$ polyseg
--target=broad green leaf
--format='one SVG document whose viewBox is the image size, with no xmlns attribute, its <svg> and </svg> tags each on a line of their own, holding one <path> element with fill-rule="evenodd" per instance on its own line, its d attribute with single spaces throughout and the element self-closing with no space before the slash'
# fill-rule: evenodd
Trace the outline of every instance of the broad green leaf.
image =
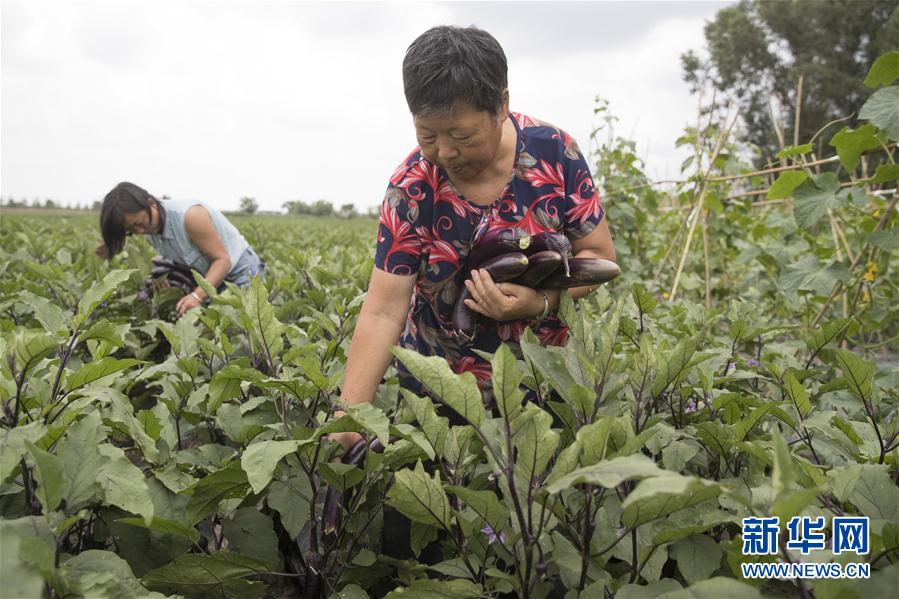
<svg viewBox="0 0 899 599">
<path fill-rule="evenodd" d="M 771 506 L 770 512 L 774 516 L 779 517 L 781 522 L 787 522 L 793 517 L 799 514 L 821 494 L 821 489 L 814 487 L 809 488 L 791 489 L 781 492 Z"/>
<path fill-rule="evenodd" d="M 526 362 L 535 369 L 558 394 L 570 405 L 574 403 L 570 395 L 570 391 L 578 382 L 574 377 L 572 371 L 566 366 L 565 355 L 566 349 L 552 346 L 546 347 L 540 344 L 535 335 L 529 332 L 522 336 L 520 343 L 521 349 Z M 570 348 L 566 351 L 575 351 Z"/>
<path fill-rule="evenodd" d="M 298 537 L 310 516 L 310 503 L 312 499 L 312 492 L 308 477 L 298 466 L 294 465 L 288 460 L 286 467 L 282 467 L 282 474 L 279 478 L 275 478 L 270 485 L 267 498 L 268 505 L 279 512 L 282 523 L 292 538 Z"/>
<path fill-rule="evenodd" d="M 405 403 L 412 412 L 420 427 L 435 453 L 442 454 L 449 428 L 448 419 L 444 417 L 438 417 L 430 399 L 420 397 L 405 389 L 400 389 L 401 394 Z"/>
<path fill-rule="evenodd" d="M 600 326 L 597 338 L 597 350 L 594 363 L 596 364 L 598 371 L 598 377 L 601 382 L 605 381 L 607 377 L 610 363 L 613 355 L 615 341 L 619 331 L 620 316 L 624 305 L 625 296 L 621 296 L 612 310 L 610 310 L 605 322 Z"/>
<path fill-rule="evenodd" d="M 17 332 L 14 343 L 14 350 L 16 366 L 19 372 L 27 372 L 43 359 L 52 355 L 57 349 L 59 345 L 57 339 L 53 336 L 45 333 L 32 330 Z"/>
<path fill-rule="evenodd" d="M 641 481 L 621 505 L 622 509 L 621 522 L 627 527 L 635 527 L 668 515 L 679 510 L 694 506 L 718 495 L 721 491 L 720 485 L 700 478 L 682 476 L 672 473 L 667 473 L 663 476 L 658 476 Z"/>
<path fill-rule="evenodd" d="M 653 397 L 659 397 L 681 374 L 688 366 L 698 346 L 699 341 L 697 337 L 683 339 L 676 347 L 658 358 L 657 363 L 656 377 L 653 384 L 652 391 Z"/>
<path fill-rule="evenodd" d="M 631 584 L 626 584 L 620 587 L 618 591 L 615 595 L 615 599 L 656 599 L 664 594 L 676 591 L 682 588 L 680 583 L 674 579 L 666 578 L 645 585 Z"/>
<path fill-rule="evenodd" d="M 860 473 L 848 498 L 850 502 L 856 506 L 862 515 L 875 519 L 880 519 L 899 524 L 899 489 L 891 479 L 885 466 L 875 465 L 863 465 Z"/>
<path fill-rule="evenodd" d="M 893 51 L 882 54 L 875 60 L 864 81 L 865 86 L 872 88 L 889 85 L 896 79 L 899 78 L 899 52 Z"/>
<path fill-rule="evenodd" d="M 196 543 L 200 537 L 199 531 L 195 528 L 188 525 L 180 521 L 156 517 L 148 524 L 141 518 L 126 517 L 117 519 L 118 522 L 163 533 L 182 537 Z"/>
<path fill-rule="evenodd" d="M 0 538 L 0 578 L 3 582 L 3 593 L 11 597 L 23 597 L 34 598 L 43 597 L 45 585 L 43 577 L 38 569 L 22 558 L 23 546 L 28 542 L 28 538 L 12 534 L 0 528 L 4 533 Z"/>
<path fill-rule="evenodd" d="M 451 513 L 449 502 L 436 473 L 431 477 L 426 474 L 419 460 L 414 469 L 402 469 L 396 473 L 393 484 L 388 492 L 387 502 L 413 521 L 449 529 Z"/>
<path fill-rule="evenodd" d="M 631 287 L 632 296 L 639 311 L 646 315 L 651 313 L 658 303 L 655 297 L 647 291 L 645 287 L 639 283 L 634 283 Z"/>
<path fill-rule="evenodd" d="M 654 535 L 653 544 L 662 544 L 666 543 L 704 532 L 716 526 L 729 523 L 740 523 L 740 518 L 734 514 L 720 510 L 686 510 L 672 514 L 669 518 L 654 525 L 653 529 Z"/>
<path fill-rule="evenodd" d="M 864 152 L 881 148 L 885 141 L 885 137 L 882 132 L 878 132 L 876 127 L 871 124 L 867 124 L 855 130 L 844 127 L 831 138 L 829 145 L 835 147 L 842 165 L 847 171 L 852 172 L 857 166 L 861 156 Z"/>
<path fill-rule="evenodd" d="M 864 181 L 865 183 L 872 184 L 881 184 L 893 181 L 899 178 L 899 165 L 893 164 L 882 164 L 877 166 L 874 176 Z"/>
<path fill-rule="evenodd" d="M 835 173 L 826 172 L 819 175 L 814 175 L 793 191 L 794 203 L 794 217 L 798 226 L 804 229 L 810 229 L 826 214 L 828 210 L 837 206 L 837 194 L 840 189 L 839 180 Z"/>
<path fill-rule="evenodd" d="M 886 132 L 893 141 L 899 140 L 899 86 L 893 86 L 878 90 L 868 99 L 859 112 L 859 119 L 866 120 Z"/>
<path fill-rule="evenodd" d="M 515 473 L 526 481 L 532 481 L 541 475 L 554 455 L 560 439 L 559 433 L 551 430 L 552 422 L 552 416 L 535 405 L 531 404 L 526 408 L 524 417 L 518 420 L 519 424 L 524 419 L 524 423 L 514 432 L 513 445 L 516 450 Z"/>
<path fill-rule="evenodd" d="M 114 347 L 120 347 L 124 344 L 123 335 L 130 329 L 130 325 L 116 325 L 107 320 L 100 320 L 95 322 L 84 332 L 80 334 L 78 339 L 81 344 L 91 340 L 104 341 Z"/>
<path fill-rule="evenodd" d="M 486 416 L 482 397 L 474 376 L 468 372 L 458 375 L 452 372 L 445 358 L 438 356 L 425 357 L 413 351 L 395 346 L 390 350 L 411 374 L 428 388 L 436 397 L 455 411 L 474 426 L 480 426 Z"/>
<path fill-rule="evenodd" d="M 104 494 L 106 503 L 119 507 L 129 512 L 142 516 L 147 524 L 152 523 L 154 508 L 145 477 L 141 470 L 131 463 L 120 448 L 104 443 L 97 448 L 101 456 L 105 459 L 97 475 L 97 481 Z"/>
<path fill-rule="evenodd" d="M 240 467 L 239 463 L 233 462 L 228 467 L 213 473 L 198 481 L 194 487 L 194 494 L 190 499 L 186 509 L 186 516 L 189 524 L 193 524 L 217 511 L 221 502 L 227 499 L 241 498 L 245 497 L 250 487 L 246 474 Z"/>
<path fill-rule="evenodd" d="M 385 599 L 413 598 L 418 599 L 472 599 L 483 595 L 481 588 L 469 581 L 461 579 L 441 580 L 426 578 L 414 579 L 409 587 L 399 587 L 385 595 Z"/>
<path fill-rule="evenodd" d="M 76 371 L 69 375 L 66 381 L 66 389 L 70 392 L 74 391 L 89 384 L 142 363 L 143 361 L 131 358 L 121 359 L 107 357 L 94 362 L 89 362 Z"/>
<path fill-rule="evenodd" d="M 276 467 L 284 457 L 296 451 L 298 447 L 298 442 L 294 440 L 282 441 L 267 440 L 252 444 L 245 450 L 240 460 L 241 466 L 246 473 L 246 477 L 254 493 L 258 494 L 262 492 L 271 480 Z"/>
<path fill-rule="evenodd" d="M 872 401 L 873 380 L 876 370 L 876 366 L 863 360 L 850 351 L 841 349 L 837 349 L 835 353 L 838 361 L 843 371 L 843 377 L 848 384 L 851 392 L 859 399 L 863 401 Z"/>
<path fill-rule="evenodd" d="M 53 335 L 68 332 L 68 323 L 71 318 L 71 313 L 64 310 L 45 298 L 34 294 L 29 291 L 21 291 L 18 298 L 20 302 L 33 312 L 34 316 L 43 327 L 47 333 Z"/>
<path fill-rule="evenodd" d="M 672 545 L 669 554 L 678 562 L 678 569 L 688 583 L 692 584 L 698 581 L 705 580 L 720 567 L 723 551 L 719 545 L 709 536 L 697 534 L 679 540 Z"/>
<path fill-rule="evenodd" d="M 47 432 L 47 428 L 42 421 L 36 421 L 10 429 L 0 431 L 0 479 L 1 484 L 15 471 L 23 456 L 28 452 L 26 444 L 38 442 Z"/>
<path fill-rule="evenodd" d="M 570 444 L 561 451 L 557 457 L 549 474 L 544 481 L 544 485 L 549 485 L 573 471 L 577 466 L 582 449 L 581 442 L 577 440 Z"/>
<path fill-rule="evenodd" d="M 677 472 L 682 471 L 687 463 L 700 452 L 701 448 L 699 444 L 693 440 L 685 441 L 674 440 L 662 449 L 662 462 L 666 470 Z"/>
<path fill-rule="evenodd" d="M 768 190 L 767 195 L 767 199 L 783 199 L 791 197 L 796 189 L 808 179 L 808 174 L 804 171 L 796 170 L 786 171 L 781 173 Z"/>
<path fill-rule="evenodd" d="M 721 577 L 715 577 L 710 579 L 698 582 L 685 589 L 669 592 L 659 595 L 657 599 L 762 599 L 760 592 L 754 587 L 731 578 Z"/>
<path fill-rule="evenodd" d="M 608 488 L 614 488 L 624 481 L 639 479 L 665 474 L 653 461 L 641 454 L 634 454 L 628 456 L 618 457 L 576 470 L 547 487 L 548 492 L 552 494 L 558 493 L 577 484 L 593 484 Z"/>
<path fill-rule="evenodd" d="M 99 445 L 106 439 L 108 428 L 102 424 L 99 412 L 91 412 L 76 423 L 69 427 L 64 437 L 58 442 L 56 454 L 60 460 L 64 475 L 67 481 L 64 497 L 68 511 L 73 511 L 88 503 L 100 493 L 98 478 L 99 472 L 106 460 L 99 452 Z"/>
<path fill-rule="evenodd" d="M 517 418 L 521 411 L 524 396 L 520 389 L 520 386 L 523 376 L 517 367 L 517 360 L 512 352 L 506 344 L 501 344 L 492 360 L 492 375 L 494 394 L 501 415 L 511 423 Z"/>
<path fill-rule="evenodd" d="M 102 280 L 97 282 L 88 289 L 79 302 L 77 313 L 72 322 L 72 328 L 76 329 L 80 329 L 88 318 L 103 301 L 107 300 L 119 285 L 131 277 L 136 272 L 135 268 L 126 270 L 115 270 L 108 272 Z"/>
<path fill-rule="evenodd" d="M 347 415 L 355 421 L 362 427 L 375 435 L 386 448 L 389 442 L 389 420 L 382 410 L 369 402 L 352 405 L 347 410 Z"/>
<path fill-rule="evenodd" d="M 162 594 L 149 592 L 136 578 L 129 563 L 111 551 L 87 550 L 67 560 L 62 566 L 60 578 L 79 591 L 79 595 L 85 597 L 114 597 L 124 599 L 164 599 Z"/>
<path fill-rule="evenodd" d="M 806 339 L 806 345 L 813 354 L 817 354 L 820 350 L 840 336 L 852 323 L 852 319 L 842 319 L 838 318 L 826 322 L 821 328 L 811 331 L 809 335 Z"/>
<path fill-rule="evenodd" d="M 487 490 L 474 491 L 463 486 L 445 486 L 446 491 L 456 496 L 482 518 L 497 533 L 504 528 L 509 515 L 508 508 L 500 501 L 495 492 Z"/>
<path fill-rule="evenodd" d="M 218 294 L 217 290 L 198 270 L 192 270 L 193 277 L 198 286 L 202 289 L 208 298 L 215 298 Z"/>
<path fill-rule="evenodd" d="M 774 458 L 772 474 L 771 476 L 773 499 L 776 500 L 779 495 L 789 489 L 797 477 L 796 467 L 788 446 L 782 436 L 777 432 L 772 432 L 772 436 L 774 444 Z"/>
<path fill-rule="evenodd" d="M 245 381 L 256 382 L 263 378 L 264 374 L 253 368 L 247 368 L 234 364 L 229 364 L 215 373 L 209 382 L 209 393 L 210 399 L 207 406 L 207 414 L 214 414 L 222 404 L 238 396 L 241 392 L 241 384 Z"/>
<path fill-rule="evenodd" d="M 796 262 L 785 267 L 779 277 L 778 284 L 787 292 L 800 290 L 813 292 L 821 296 L 828 296 L 836 282 L 848 282 L 851 276 L 848 270 L 844 265 L 835 262 L 828 265 L 822 265 L 815 255 L 809 255 Z"/>
<path fill-rule="evenodd" d="M 272 571 L 277 571 L 280 557 L 277 538 L 274 531 L 272 518 L 260 512 L 256 506 L 238 509 L 233 518 L 226 520 L 223 527 L 223 532 L 229 543 L 229 550 L 245 556 L 251 557 L 265 563 Z"/>
<path fill-rule="evenodd" d="M 242 555 L 221 550 L 211 555 L 189 554 L 181 556 L 174 562 L 143 575 L 142 581 L 148 588 L 167 593 L 177 593 L 195 597 L 199 596 L 234 597 L 258 596 L 263 590 L 263 583 L 246 581 L 246 577 L 268 572 L 269 568 L 264 562 Z"/>
<path fill-rule="evenodd" d="M 797 379 L 792 371 L 788 371 L 784 380 L 785 384 L 784 387 L 790 399 L 792 400 L 800 414 L 803 418 L 809 414 L 812 408 L 808 393 L 804 386 Z"/>
<path fill-rule="evenodd" d="M 359 467 L 350 464 L 336 463 L 327 463 L 319 465 L 319 472 L 328 484 L 343 492 L 360 483 L 364 478 L 364 473 Z"/>
<path fill-rule="evenodd" d="M 58 506 L 62 498 L 66 483 L 59 458 L 43 450 L 27 439 L 25 443 L 29 456 L 27 460 L 33 468 L 32 472 L 38 484 L 36 492 L 45 513 L 49 513 Z"/>
<path fill-rule="evenodd" d="M 284 345 L 282 337 L 284 326 L 275 316 L 275 308 L 269 300 L 269 294 L 261 278 L 253 278 L 250 285 L 250 289 L 246 292 L 244 315 L 253 345 L 254 351 L 272 358 L 279 355 L 283 351 Z"/>
</svg>

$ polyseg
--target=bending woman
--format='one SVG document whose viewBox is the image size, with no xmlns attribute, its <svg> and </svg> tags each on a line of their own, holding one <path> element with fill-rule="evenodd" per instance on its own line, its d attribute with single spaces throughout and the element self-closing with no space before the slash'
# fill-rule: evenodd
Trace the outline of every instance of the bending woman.
<svg viewBox="0 0 899 599">
<path fill-rule="evenodd" d="M 265 262 L 261 260 L 233 224 L 219 211 L 203 202 L 194 200 L 168 200 L 161 202 L 139 186 L 126 182 L 117 184 L 106 196 L 101 209 L 100 226 L 104 244 L 97 248 L 97 254 L 109 260 L 122 250 L 126 237 L 134 234 L 146 235 L 150 244 L 165 258 L 200 272 L 214 287 L 222 289 L 224 281 L 229 281 L 241 287 L 248 286 L 252 276 L 265 273 Z M 179 316 L 202 304 L 207 298 L 202 288 L 198 286 L 180 299 L 175 308 Z"/>
</svg>

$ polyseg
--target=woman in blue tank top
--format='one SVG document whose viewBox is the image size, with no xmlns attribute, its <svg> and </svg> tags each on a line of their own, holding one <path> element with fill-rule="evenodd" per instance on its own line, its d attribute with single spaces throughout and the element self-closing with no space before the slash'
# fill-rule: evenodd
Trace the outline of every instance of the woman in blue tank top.
<svg viewBox="0 0 899 599">
<path fill-rule="evenodd" d="M 219 211 L 203 202 L 194 200 L 169 200 L 161 202 L 139 186 L 122 181 L 105 196 L 100 215 L 100 226 L 104 242 L 97 250 L 99 256 L 110 259 L 122 250 L 126 237 L 133 234 L 146 235 L 149 242 L 162 256 L 176 263 L 198 271 L 215 287 L 222 288 L 224 281 L 229 281 L 241 287 L 249 285 L 251 276 L 265 274 L 265 262 L 260 259 L 234 225 Z M 179 316 L 202 304 L 207 298 L 202 288 L 198 286 L 177 302 L 176 309 Z"/>
</svg>

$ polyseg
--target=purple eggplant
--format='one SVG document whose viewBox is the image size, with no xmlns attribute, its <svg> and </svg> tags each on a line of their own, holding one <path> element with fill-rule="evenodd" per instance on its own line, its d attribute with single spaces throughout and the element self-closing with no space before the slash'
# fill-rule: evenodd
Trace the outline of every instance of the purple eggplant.
<svg viewBox="0 0 899 599">
<path fill-rule="evenodd" d="M 570 263 L 570 274 L 566 276 L 563 269 L 559 269 L 541 282 L 541 287 L 547 289 L 568 288 L 600 284 L 612 280 L 620 274 L 620 267 L 614 262 L 603 259 L 588 257 L 582 258 L 571 258 Z"/>
<path fill-rule="evenodd" d="M 558 252 L 561 256 L 562 266 L 566 275 L 570 275 L 569 256 L 572 251 L 572 247 L 568 238 L 562 233 L 552 231 L 548 231 L 534 235 L 525 253 L 530 258 L 532 255 L 546 251 L 553 251 Z"/>
<path fill-rule="evenodd" d="M 562 256 L 559 252 L 551 250 L 547 250 L 528 255 L 528 268 L 522 275 L 510 281 L 510 283 L 536 289 L 540 283 L 558 269 L 562 263 Z"/>
<path fill-rule="evenodd" d="M 344 493 L 330 485 L 325 494 L 322 517 L 322 531 L 324 539 L 328 543 L 334 540 L 334 536 L 341 523 L 344 506 Z M 379 439 L 375 438 L 368 445 L 364 439 L 358 441 L 344 453 L 341 459 L 341 463 L 357 466 L 362 466 L 367 449 L 380 454 L 384 451 L 384 445 Z"/>
<path fill-rule="evenodd" d="M 492 280 L 496 283 L 507 282 L 523 274 L 528 267 L 529 260 L 522 252 L 512 252 L 494 257 L 484 263 L 481 267 L 489 273 Z M 454 306 L 452 319 L 454 336 L 461 341 L 469 343 L 474 339 L 477 321 L 477 313 L 470 309 L 465 303 L 465 299 L 470 299 L 471 295 L 467 287 L 463 286 L 457 298 Z"/>
<path fill-rule="evenodd" d="M 512 252 L 522 252 L 530 247 L 531 237 L 525 230 L 514 228 L 500 228 L 487 231 L 471 250 L 465 261 L 462 274 L 462 281 L 469 279 L 471 270 L 483 268 L 487 261 L 497 256 Z"/>
</svg>

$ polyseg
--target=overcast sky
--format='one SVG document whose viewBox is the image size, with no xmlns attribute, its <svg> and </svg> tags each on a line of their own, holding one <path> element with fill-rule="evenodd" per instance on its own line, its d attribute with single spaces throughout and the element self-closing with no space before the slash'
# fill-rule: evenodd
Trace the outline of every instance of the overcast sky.
<svg viewBox="0 0 899 599">
<path fill-rule="evenodd" d="M 685 125 L 695 123 L 696 101 L 681 78 L 680 54 L 703 46 L 703 24 L 731 2 L 468 2 L 450 3 L 160 2 L 1 2 L 0 194 L 5 198 L 50 198 L 63 203 L 88 203 L 101 198 L 116 182 L 129 179 L 158 196 L 204 199 L 225 210 L 236 209 L 242 196 L 255 196 L 262 209 L 278 210 L 284 201 L 327 199 L 337 205 L 352 203 L 362 210 L 380 203 L 390 173 L 416 144 L 402 90 L 401 63 L 407 46 L 426 29 L 437 24 L 476 25 L 492 33 L 504 47 L 509 63 L 511 108 L 552 123 L 571 133 L 586 152 L 592 129 L 600 122 L 592 115 L 596 95 L 608 100 L 620 134 L 634 139 L 652 177 L 675 177 L 684 155 L 673 146 Z"/>
</svg>

